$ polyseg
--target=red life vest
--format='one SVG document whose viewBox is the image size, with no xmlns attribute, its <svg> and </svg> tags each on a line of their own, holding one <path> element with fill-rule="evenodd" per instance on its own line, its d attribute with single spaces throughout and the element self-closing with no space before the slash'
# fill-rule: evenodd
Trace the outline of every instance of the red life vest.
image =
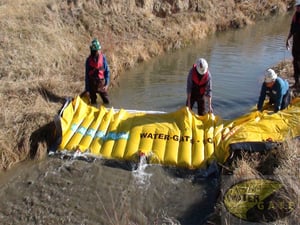
<svg viewBox="0 0 300 225">
<path fill-rule="evenodd" d="M 292 21 L 292 23 L 300 24 L 300 20 L 299 13 L 297 17 L 297 15 L 296 12 L 293 16 Z"/>
<path fill-rule="evenodd" d="M 104 75 L 103 58 L 103 54 L 100 53 L 98 57 L 98 61 L 95 61 L 91 55 L 90 58 L 89 56 L 88 63 L 90 67 L 89 76 L 93 76 L 97 75 L 99 78 L 100 79 L 104 79 Z"/>
<path fill-rule="evenodd" d="M 195 85 L 198 89 L 199 87 L 199 91 L 202 96 L 205 93 L 206 85 L 207 84 L 209 80 L 209 77 L 208 70 L 201 78 L 200 80 L 199 75 L 196 69 L 196 64 L 194 64 L 193 67 L 192 73 L 192 77 L 193 85 Z"/>
</svg>

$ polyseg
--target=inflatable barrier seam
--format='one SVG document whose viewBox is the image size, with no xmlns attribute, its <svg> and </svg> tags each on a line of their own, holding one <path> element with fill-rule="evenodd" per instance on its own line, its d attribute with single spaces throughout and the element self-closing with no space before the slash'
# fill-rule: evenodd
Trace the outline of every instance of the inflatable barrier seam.
<svg viewBox="0 0 300 225">
<path fill-rule="evenodd" d="M 215 114 L 207 114 L 200 117 L 186 107 L 170 113 L 150 111 L 118 110 L 108 109 L 103 106 L 98 107 L 90 106 L 85 99 L 78 96 L 65 104 L 55 122 L 57 129 L 57 151 L 62 151 L 88 153 L 94 156 L 111 159 L 135 160 L 141 155 L 146 155 L 149 163 L 180 167 L 191 169 L 204 168 L 214 162 L 224 163 L 233 151 L 244 149 L 251 152 L 268 150 L 275 146 L 274 143 L 282 142 L 288 138 L 300 137 L 300 103 L 299 99 L 293 101 L 292 105 L 286 109 L 277 113 L 271 113 L 267 110 L 260 112 L 254 110 L 233 120 L 224 120 Z"/>
</svg>

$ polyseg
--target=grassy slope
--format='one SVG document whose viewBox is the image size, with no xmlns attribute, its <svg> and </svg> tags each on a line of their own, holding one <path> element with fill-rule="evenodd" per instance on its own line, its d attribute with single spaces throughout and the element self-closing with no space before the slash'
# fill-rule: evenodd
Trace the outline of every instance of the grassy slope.
<svg viewBox="0 0 300 225">
<path fill-rule="evenodd" d="M 98 37 L 108 58 L 112 73 L 112 89 L 117 81 L 119 72 L 132 67 L 137 63 L 142 62 L 175 48 L 179 48 L 189 45 L 193 41 L 204 37 L 209 33 L 230 28 L 240 28 L 262 17 L 284 13 L 289 9 L 293 1 L 289 0 L 249 1 L 218 0 L 206 1 L 190 1 L 190 9 L 161 17 L 154 15 L 152 11 L 135 6 L 134 1 L 127 1 L 119 3 L 106 3 L 100 4 L 101 1 L 82 0 L 65 1 L 57 0 L 0 0 L 0 100 L 2 104 L 0 115 L 0 169 L 5 169 L 17 162 L 25 159 L 30 156 L 37 158 L 43 158 L 46 152 L 49 135 L 48 128 L 52 126 L 51 121 L 59 109 L 66 96 L 75 96 L 82 92 L 84 87 L 84 61 L 89 52 L 88 46 L 93 37 Z M 164 0 L 165 8 L 169 6 Z"/>
</svg>

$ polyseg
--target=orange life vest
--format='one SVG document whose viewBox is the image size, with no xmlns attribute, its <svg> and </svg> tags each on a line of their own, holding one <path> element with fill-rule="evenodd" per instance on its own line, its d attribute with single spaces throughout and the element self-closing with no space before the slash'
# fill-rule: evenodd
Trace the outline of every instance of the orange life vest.
<svg viewBox="0 0 300 225">
<path fill-rule="evenodd" d="M 198 73 L 196 69 L 196 64 L 193 65 L 192 76 L 193 86 L 199 89 L 200 94 L 203 95 L 205 93 L 205 89 L 206 85 L 209 80 L 209 76 L 208 71 L 203 75 L 200 77 L 202 78 L 200 78 Z"/>
<path fill-rule="evenodd" d="M 99 54 L 98 59 L 96 62 L 91 55 L 88 60 L 89 67 L 90 65 L 89 76 L 96 76 L 100 79 L 104 79 L 104 75 L 103 58 L 103 54 Z"/>
</svg>

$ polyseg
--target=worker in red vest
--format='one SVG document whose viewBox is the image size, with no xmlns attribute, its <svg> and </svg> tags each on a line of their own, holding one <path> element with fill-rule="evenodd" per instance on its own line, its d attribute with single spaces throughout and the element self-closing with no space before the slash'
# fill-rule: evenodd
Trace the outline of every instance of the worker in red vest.
<svg viewBox="0 0 300 225">
<path fill-rule="evenodd" d="M 192 111 L 193 105 L 194 107 L 195 102 L 197 102 L 198 110 L 198 115 L 204 115 L 206 112 L 206 108 L 205 106 L 207 102 L 208 112 L 211 113 L 213 112 L 212 105 L 212 86 L 211 75 L 208 69 L 208 65 L 207 61 L 203 58 L 199 58 L 190 70 L 188 75 L 187 82 L 187 95 L 186 106 L 190 108 Z"/>
<path fill-rule="evenodd" d="M 90 56 L 86 59 L 85 68 L 85 92 L 90 99 L 91 104 L 96 104 L 97 94 L 98 92 L 101 97 L 104 104 L 109 104 L 108 91 L 109 84 L 110 80 L 110 72 L 108 64 L 105 55 L 101 51 L 101 46 L 98 40 L 94 39 L 91 43 L 90 48 Z"/>
</svg>

